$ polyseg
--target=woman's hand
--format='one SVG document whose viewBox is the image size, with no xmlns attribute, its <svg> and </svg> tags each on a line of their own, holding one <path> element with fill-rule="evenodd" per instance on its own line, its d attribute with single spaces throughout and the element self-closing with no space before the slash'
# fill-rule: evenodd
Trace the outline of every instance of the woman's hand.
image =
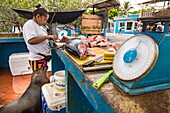
<svg viewBox="0 0 170 113">
<path fill-rule="evenodd" d="M 57 37 L 54 35 L 47 35 L 47 39 L 55 41 L 56 39 L 57 41 Z"/>
</svg>

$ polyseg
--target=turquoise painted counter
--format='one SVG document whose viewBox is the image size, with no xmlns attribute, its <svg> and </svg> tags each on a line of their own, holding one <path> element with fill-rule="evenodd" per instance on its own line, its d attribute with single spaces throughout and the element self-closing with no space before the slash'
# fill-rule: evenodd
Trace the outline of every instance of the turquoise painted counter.
<svg viewBox="0 0 170 113">
<path fill-rule="evenodd" d="M 102 75 L 106 74 L 109 70 L 105 70 L 88 72 L 83 72 L 82 68 L 75 63 L 63 50 L 57 50 L 56 48 L 56 52 L 59 58 L 61 59 L 65 66 L 66 76 L 66 84 L 67 88 L 66 92 L 67 100 L 66 104 L 67 110 L 68 113 L 162 113 L 160 112 L 166 113 L 170 113 L 170 89 L 139 95 L 135 96 L 131 96 L 125 93 L 109 80 L 102 85 L 98 90 L 93 88 L 92 85 L 95 81 L 99 79 Z M 56 65 L 58 64 L 57 62 Z"/>
<path fill-rule="evenodd" d="M 0 44 L 3 43 L 11 43 L 20 42 L 18 43 L 24 42 L 24 40 L 21 36 L 21 38 L 10 37 L 12 38 L 0 38 Z"/>
<path fill-rule="evenodd" d="M 29 51 L 28 50 L 25 43 L 23 38 L 21 37 L 15 38 L 17 37 L 9 37 L 11 38 L 7 37 L 9 38 L 0 38 L 0 68 L 9 68 L 9 56 L 14 53 L 25 52 Z"/>
</svg>

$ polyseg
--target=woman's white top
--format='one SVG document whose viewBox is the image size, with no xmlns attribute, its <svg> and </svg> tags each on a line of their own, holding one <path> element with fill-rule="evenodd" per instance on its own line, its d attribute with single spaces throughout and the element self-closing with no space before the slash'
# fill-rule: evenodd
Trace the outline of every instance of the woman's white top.
<svg viewBox="0 0 170 113">
<path fill-rule="evenodd" d="M 29 20 L 24 24 L 23 29 L 23 36 L 25 41 L 30 54 L 29 56 L 29 60 L 39 60 L 43 58 L 43 57 L 37 54 L 37 53 L 41 53 L 45 55 L 50 55 L 50 51 L 49 47 L 48 43 L 49 44 L 47 39 L 44 41 L 40 43 L 32 45 L 31 46 L 28 42 L 29 39 L 38 37 L 39 36 L 47 36 L 47 32 L 43 27 L 38 25 L 35 21 L 31 20 Z"/>
</svg>

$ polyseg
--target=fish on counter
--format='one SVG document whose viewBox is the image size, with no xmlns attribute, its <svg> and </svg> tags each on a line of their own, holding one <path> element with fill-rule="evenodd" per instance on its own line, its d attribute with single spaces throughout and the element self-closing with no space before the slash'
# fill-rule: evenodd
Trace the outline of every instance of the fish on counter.
<svg viewBox="0 0 170 113">
<path fill-rule="evenodd" d="M 88 56 L 95 56 L 96 54 L 92 51 L 86 48 L 90 47 L 89 46 L 88 42 L 86 40 L 82 40 L 79 38 L 74 38 L 72 39 L 66 43 L 65 48 L 66 51 L 77 56 L 81 59 L 84 59 Z"/>
<path fill-rule="evenodd" d="M 85 59 L 88 56 L 95 56 L 96 54 L 92 51 L 87 48 L 100 47 L 110 47 L 110 51 L 115 51 L 121 46 L 123 42 L 114 42 L 112 43 L 107 40 L 104 36 L 98 35 L 91 35 L 93 36 L 86 37 L 72 38 L 74 37 L 64 36 L 63 39 L 59 42 L 64 41 L 66 41 L 65 48 L 66 51 L 77 56 L 81 59 Z"/>
</svg>

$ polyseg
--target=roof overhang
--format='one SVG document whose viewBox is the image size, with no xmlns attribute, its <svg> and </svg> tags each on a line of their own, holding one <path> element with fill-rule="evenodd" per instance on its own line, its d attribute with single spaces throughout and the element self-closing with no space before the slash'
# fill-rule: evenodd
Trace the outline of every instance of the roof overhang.
<svg viewBox="0 0 170 113">
<path fill-rule="evenodd" d="M 148 22 L 152 21 L 153 22 L 163 22 L 167 21 L 170 22 L 170 16 L 156 16 L 154 17 L 143 17 L 136 19 L 139 21 Z"/>
<path fill-rule="evenodd" d="M 62 24 L 66 24 L 70 23 L 74 21 L 79 17 L 83 15 L 81 14 L 83 13 L 87 10 L 77 10 L 73 11 L 69 11 L 55 12 L 49 12 L 49 18 L 47 22 L 49 23 L 53 23 L 57 22 Z M 16 9 L 13 8 L 12 10 L 16 12 L 19 16 L 26 19 L 30 19 L 33 18 L 33 15 L 31 11 L 20 10 Z"/>
<path fill-rule="evenodd" d="M 117 0 L 106 0 L 99 2 L 92 5 L 93 8 L 96 8 L 100 10 L 100 12 L 102 12 L 106 10 L 107 9 L 108 10 L 112 8 L 116 8 L 120 6 L 120 2 Z"/>
<path fill-rule="evenodd" d="M 115 16 L 114 20 L 127 21 L 136 21 L 134 20 L 145 22 L 163 22 L 167 21 L 165 22 L 170 22 L 170 16 L 155 16 L 153 17 L 147 17 L 133 18 L 117 18 L 119 17 L 116 18 Z"/>
<path fill-rule="evenodd" d="M 115 22 L 117 20 L 119 20 L 122 21 L 120 20 L 125 21 L 134 21 L 138 19 L 139 18 L 126 18 L 114 17 Z"/>
<path fill-rule="evenodd" d="M 170 0 L 148 0 L 148 1 L 140 3 L 137 5 L 146 4 L 150 4 L 160 2 L 170 1 Z"/>
</svg>

